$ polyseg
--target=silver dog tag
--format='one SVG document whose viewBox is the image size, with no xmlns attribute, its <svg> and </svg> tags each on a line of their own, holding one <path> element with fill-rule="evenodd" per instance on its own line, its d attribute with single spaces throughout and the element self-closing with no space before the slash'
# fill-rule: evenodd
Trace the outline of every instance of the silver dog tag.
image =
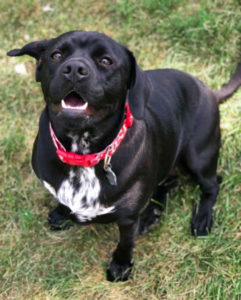
<svg viewBox="0 0 241 300">
<path fill-rule="evenodd" d="M 106 177 L 108 180 L 110 184 L 110 185 L 117 186 L 117 178 L 115 174 L 111 168 L 111 165 L 110 164 L 105 167 L 104 168 L 104 169 L 106 173 Z"/>
<path fill-rule="evenodd" d="M 110 152 L 111 148 L 110 146 L 107 150 L 104 161 L 104 165 L 103 167 L 106 173 L 106 177 L 108 180 L 110 185 L 116 186 L 117 184 L 117 178 L 115 174 L 112 169 L 110 161 L 111 161 L 111 156 L 109 154 L 109 150 Z"/>
</svg>

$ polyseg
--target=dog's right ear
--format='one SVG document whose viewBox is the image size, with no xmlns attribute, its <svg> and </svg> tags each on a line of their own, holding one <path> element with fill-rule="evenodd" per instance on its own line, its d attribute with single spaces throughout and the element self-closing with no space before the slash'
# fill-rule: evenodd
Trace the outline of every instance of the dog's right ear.
<svg viewBox="0 0 241 300">
<path fill-rule="evenodd" d="M 149 80 L 145 72 L 138 66 L 135 58 L 132 52 L 131 52 L 127 49 L 125 49 L 129 59 L 130 73 L 129 71 L 128 93 L 128 100 L 130 107 L 130 109 L 135 119 L 142 119 L 144 118 L 145 110 L 150 94 L 151 90 L 151 85 Z"/>
<path fill-rule="evenodd" d="M 42 53 L 45 51 L 49 44 L 51 40 L 39 40 L 41 41 L 37 41 L 26 44 L 23 48 L 19 49 L 15 49 L 11 50 L 8 52 L 7 53 L 8 56 L 16 56 L 29 55 L 33 57 L 37 60 L 37 67 L 35 77 L 37 82 L 41 81 L 40 80 L 40 77 L 42 61 L 40 57 L 41 57 Z"/>
<path fill-rule="evenodd" d="M 8 56 L 14 56 L 29 55 L 33 57 L 38 60 L 43 52 L 45 51 L 50 41 L 51 40 L 39 40 L 41 41 L 37 41 L 26 44 L 23 48 L 19 49 L 15 49 L 11 50 L 8 52 L 7 53 Z"/>
</svg>

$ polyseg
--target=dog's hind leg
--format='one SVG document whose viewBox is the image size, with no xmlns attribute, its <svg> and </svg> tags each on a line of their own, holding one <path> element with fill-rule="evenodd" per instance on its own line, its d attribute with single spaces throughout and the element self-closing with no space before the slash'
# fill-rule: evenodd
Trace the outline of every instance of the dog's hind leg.
<svg viewBox="0 0 241 300">
<path fill-rule="evenodd" d="M 157 186 L 152 196 L 153 201 L 151 200 L 141 214 L 139 218 L 139 222 L 137 234 L 143 234 L 149 231 L 153 226 L 159 222 L 161 215 L 161 214 L 164 209 L 166 202 L 167 195 L 170 191 L 173 188 L 177 186 L 177 176 L 175 175 L 170 175 L 162 184 Z"/>
<path fill-rule="evenodd" d="M 212 225 L 213 223 L 213 219 L 212 215 L 213 209 L 214 204 L 215 204 L 219 189 L 218 180 L 217 181 L 217 176 L 213 176 L 213 177 L 208 179 L 202 178 L 200 178 L 199 183 L 200 181 L 201 197 L 198 207 L 196 206 L 194 207 L 193 214 L 191 222 L 191 231 L 193 235 L 204 236 L 202 235 L 207 235 L 211 230 Z"/>
<path fill-rule="evenodd" d="M 212 217 L 213 207 L 216 201 L 217 195 L 218 195 L 220 178 L 218 177 L 216 172 L 217 168 L 217 164 L 219 151 L 220 140 L 219 129 L 216 132 L 204 147 L 197 147 L 198 143 L 194 140 L 192 140 L 183 152 L 181 160 L 184 167 L 192 176 L 196 180 L 200 187 L 201 191 L 201 198 L 198 205 L 194 207 L 193 215 L 191 222 L 191 231 L 193 235 L 203 236 L 209 233 L 211 229 L 213 221 Z"/>
</svg>

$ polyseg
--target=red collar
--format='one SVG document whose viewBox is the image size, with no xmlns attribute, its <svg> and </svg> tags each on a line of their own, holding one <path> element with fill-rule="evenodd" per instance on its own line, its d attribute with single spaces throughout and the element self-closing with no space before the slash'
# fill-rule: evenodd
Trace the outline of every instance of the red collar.
<svg viewBox="0 0 241 300">
<path fill-rule="evenodd" d="M 103 150 L 101 152 L 84 155 L 76 154 L 77 153 L 67 152 L 66 150 L 56 136 L 50 123 L 49 122 L 50 133 L 54 144 L 56 148 L 56 153 L 59 159 L 64 163 L 71 165 L 87 167 L 93 166 L 99 163 L 100 160 L 107 159 L 111 157 L 115 152 L 123 140 L 126 134 L 128 128 L 132 126 L 134 119 L 130 111 L 128 103 L 127 102 L 125 106 L 126 114 L 124 122 L 117 136 L 110 145 L 109 145 Z"/>
</svg>

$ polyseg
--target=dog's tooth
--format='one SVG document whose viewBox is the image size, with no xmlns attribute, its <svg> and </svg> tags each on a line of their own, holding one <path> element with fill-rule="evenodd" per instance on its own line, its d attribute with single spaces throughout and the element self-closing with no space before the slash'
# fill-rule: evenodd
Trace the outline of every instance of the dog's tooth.
<svg viewBox="0 0 241 300">
<path fill-rule="evenodd" d="M 61 106 L 64 108 L 68 108 L 67 107 L 64 100 L 62 98 L 61 102 Z"/>
<path fill-rule="evenodd" d="M 80 107 L 79 108 L 79 109 L 84 110 L 87 108 L 88 104 L 86 101 L 85 104 Z"/>
<path fill-rule="evenodd" d="M 87 108 L 88 104 L 87 101 L 84 105 L 80 106 L 74 106 L 76 107 L 72 106 L 74 107 L 68 106 L 68 108 L 75 110 L 85 110 Z"/>
<path fill-rule="evenodd" d="M 79 110 L 85 110 L 87 108 L 88 104 L 87 101 L 84 105 L 80 106 L 75 106 L 77 107 L 73 106 L 67 105 L 63 99 L 62 98 L 61 103 L 62 108 L 66 109 Z"/>
</svg>

